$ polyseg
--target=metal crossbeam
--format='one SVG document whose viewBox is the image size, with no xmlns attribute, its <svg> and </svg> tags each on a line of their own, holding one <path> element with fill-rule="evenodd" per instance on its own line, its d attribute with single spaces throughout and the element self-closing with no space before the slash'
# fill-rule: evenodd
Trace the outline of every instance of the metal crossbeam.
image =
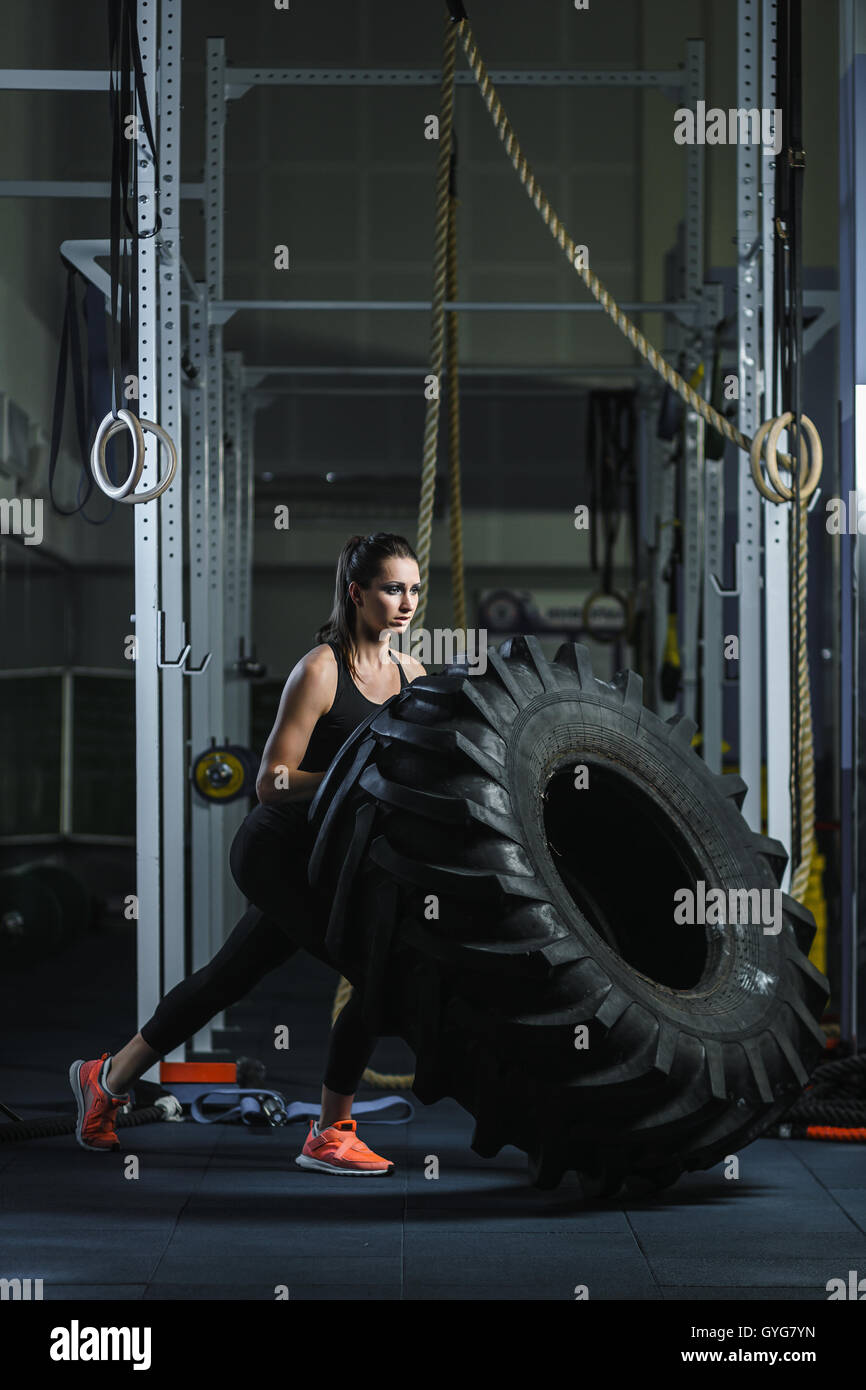
<svg viewBox="0 0 866 1390">
<path fill-rule="evenodd" d="M 431 313 L 431 302 L 420 300 L 269 300 L 238 299 L 234 300 L 220 300 L 211 306 L 211 322 L 222 326 L 238 311 L 350 312 L 408 312 Z M 562 313 L 605 312 L 598 302 L 522 301 L 447 301 L 444 309 L 460 312 L 527 312 Z M 626 313 L 659 312 L 675 315 L 700 315 L 703 311 L 702 303 L 683 300 L 660 302 L 623 302 L 618 306 Z"/>
<path fill-rule="evenodd" d="M 0 181 L 0 197 L 36 197 L 53 198 L 108 199 L 112 193 L 109 182 L 81 180 L 35 180 L 11 179 Z M 204 183 L 185 183 L 180 186 L 182 199 L 204 200 Z"/>
<path fill-rule="evenodd" d="M 440 87 L 442 73 L 437 69 L 392 69 L 232 67 L 226 71 L 225 96 L 230 100 L 240 98 L 254 86 L 319 86 Z M 681 69 L 648 71 L 632 70 L 560 70 L 507 69 L 491 71 L 489 75 L 495 86 L 653 88 L 668 89 L 674 94 L 684 87 L 685 75 Z M 455 74 L 456 85 L 474 85 L 475 77 L 470 71 L 462 70 Z"/>
<path fill-rule="evenodd" d="M 109 90 L 109 72 L 104 70 L 44 69 L 11 69 L 0 69 L 0 90 L 77 91 L 101 91 L 105 92 Z"/>
</svg>

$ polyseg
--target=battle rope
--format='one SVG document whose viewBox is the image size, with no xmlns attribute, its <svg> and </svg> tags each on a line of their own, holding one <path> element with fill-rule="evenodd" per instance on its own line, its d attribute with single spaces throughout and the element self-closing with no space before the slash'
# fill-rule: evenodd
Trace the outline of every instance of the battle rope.
<svg viewBox="0 0 866 1390">
<path fill-rule="evenodd" d="M 866 1054 L 820 1062 L 807 1087 L 775 1128 L 778 1137 L 842 1140 L 859 1143 L 866 1141 Z"/>
</svg>

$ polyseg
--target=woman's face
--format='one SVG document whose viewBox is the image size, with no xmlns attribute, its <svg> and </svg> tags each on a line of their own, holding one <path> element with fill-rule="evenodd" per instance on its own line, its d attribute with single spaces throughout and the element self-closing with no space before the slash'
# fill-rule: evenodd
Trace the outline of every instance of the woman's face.
<svg viewBox="0 0 866 1390">
<path fill-rule="evenodd" d="M 399 634 L 406 631 L 419 601 L 420 577 L 418 564 L 412 559 L 390 557 L 383 561 L 379 574 L 365 591 L 354 581 L 350 586 L 350 593 L 356 604 L 359 621 L 383 640 L 382 634 L 393 632 Z"/>
</svg>

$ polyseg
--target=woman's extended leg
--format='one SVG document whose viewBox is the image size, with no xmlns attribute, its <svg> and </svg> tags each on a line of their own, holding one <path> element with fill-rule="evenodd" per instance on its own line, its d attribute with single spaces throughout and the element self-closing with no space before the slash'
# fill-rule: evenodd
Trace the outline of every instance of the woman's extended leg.
<svg viewBox="0 0 866 1390">
<path fill-rule="evenodd" d="M 122 1093 L 158 1059 L 191 1037 L 217 1014 L 246 995 L 264 975 L 289 959 L 298 949 L 278 924 L 253 906 L 243 915 L 220 949 L 208 964 L 175 986 L 160 1002 L 153 1016 L 133 1039 L 112 1058 L 105 1082 L 114 1093 Z"/>
<path fill-rule="evenodd" d="M 166 995 L 150 1022 L 113 1057 L 104 1081 L 114 1092 L 123 1093 L 156 1061 L 176 1044 L 170 1038 L 189 1026 L 190 1010 L 197 1007 L 196 1018 L 218 998 L 219 972 L 212 969 L 220 958 L 221 952 L 208 965 Z M 331 1031 L 321 1098 L 320 1129 L 351 1116 L 353 1099 L 378 1038 L 363 1023 L 360 998 L 354 992 L 335 1021 Z M 237 933 L 246 921 L 246 917 L 238 924 L 222 951 L 234 940 L 235 944 L 229 955 L 243 969 L 243 956 L 236 949 L 249 933 Z M 189 1032 L 189 1037 L 233 1000 L 220 1004 Z M 161 1045 L 161 1051 L 149 1045 L 144 1036 L 144 1030 Z M 282 963 L 295 949 L 289 941 L 289 949 L 274 965 Z M 256 955 L 261 950 L 261 936 L 256 939 Z M 282 943 L 276 942 L 276 953 L 282 952 Z"/>
</svg>

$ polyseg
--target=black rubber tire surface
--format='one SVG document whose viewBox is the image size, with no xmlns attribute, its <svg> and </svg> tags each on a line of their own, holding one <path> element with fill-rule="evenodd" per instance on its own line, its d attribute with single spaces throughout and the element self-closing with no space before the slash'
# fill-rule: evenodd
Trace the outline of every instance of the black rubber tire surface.
<svg viewBox="0 0 866 1390">
<path fill-rule="evenodd" d="M 826 1041 L 819 1025 L 828 983 L 806 957 L 816 928 L 812 915 L 786 893 L 773 898 L 788 860 L 783 844 L 752 832 L 739 810 L 747 789 L 740 776 L 713 774 L 691 745 L 695 724 L 679 715 L 667 723 L 643 706 L 641 678 L 625 671 L 610 684 L 595 678 L 586 648 L 565 642 L 551 662 L 529 634 L 489 650 L 484 674 L 459 667 L 414 681 L 360 726 L 336 756 L 309 810 L 316 836 L 309 876 L 324 906 L 329 956 L 363 996 L 366 1020 L 380 1034 L 400 1035 L 417 1054 L 414 1092 L 424 1104 L 451 1095 L 477 1119 L 471 1148 L 491 1158 L 507 1143 L 526 1151 L 534 1185 L 551 1189 L 571 1169 L 591 1196 L 668 1187 L 684 1171 L 711 1167 L 773 1125 L 801 1093 Z M 709 888 L 770 890 L 766 902 L 781 902 L 781 928 L 776 935 L 751 922 L 714 926 L 674 925 L 672 891 L 702 879 Z M 577 790 L 572 770 L 587 767 L 590 786 Z"/>
</svg>

